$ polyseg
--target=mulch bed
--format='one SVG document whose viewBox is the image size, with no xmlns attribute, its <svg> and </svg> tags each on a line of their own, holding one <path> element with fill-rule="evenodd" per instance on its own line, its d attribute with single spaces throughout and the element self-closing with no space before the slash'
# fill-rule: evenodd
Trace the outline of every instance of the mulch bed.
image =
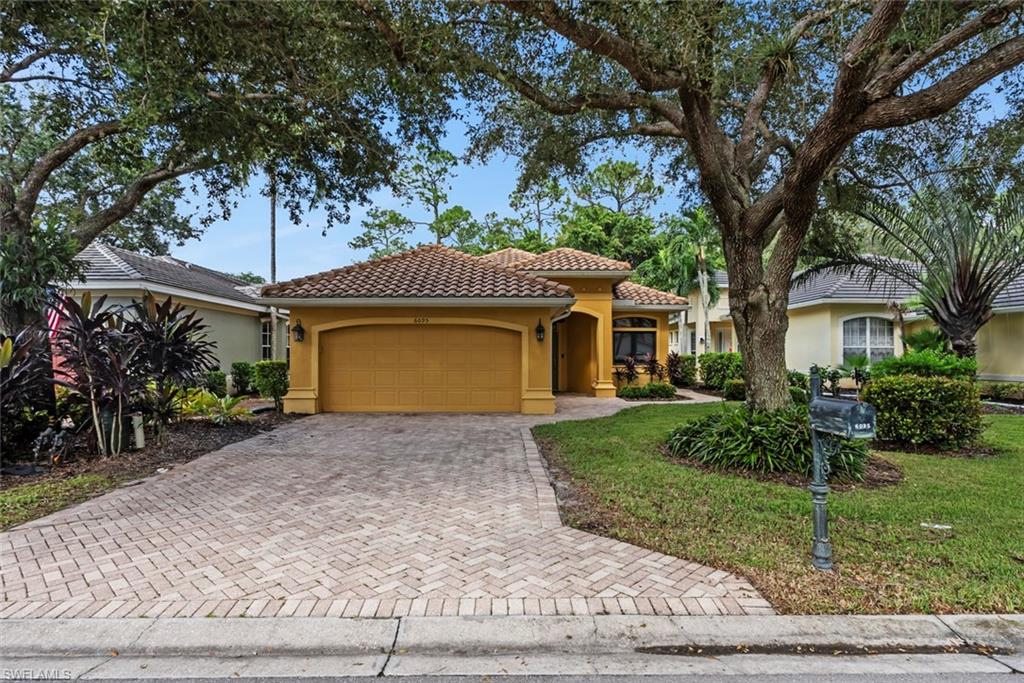
<svg viewBox="0 0 1024 683">
<path fill-rule="evenodd" d="M 983 401 L 982 406 L 982 412 L 985 414 L 1024 414 L 1024 404 L 1016 404 L 1012 402 L 1000 402 L 1000 405 Z"/>
<path fill-rule="evenodd" d="M 157 445 L 154 435 L 147 430 L 145 448 L 137 451 L 127 450 L 115 457 L 100 458 L 92 455 L 79 454 L 72 460 L 46 473 L 28 476 L 0 475 L 0 490 L 25 484 L 31 484 L 89 474 L 97 474 L 119 482 L 150 476 L 159 469 L 187 462 L 228 445 L 272 430 L 280 425 L 295 420 L 296 416 L 271 412 L 260 414 L 247 421 L 218 426 L 206 420 L 187 420 L 172 424 L 166 430 L 162 445 Z"/>
<path fill-rule="evenodd" d="M 673 456 L 669 451 L 667 446 L 663 445 L 658 448 L 666 458 L 677 464 L 710 473 L 737 476 L 760 481 L 782 484 L 798 488 L 805 488 L 812 482 L 810 477 L 793 473 L 764 473 L 736 468 L 718 468 L 690 458 L 681 458 Z M 903 477 L 902 471 L 894 464 L 876 455 L 870 455 L 865 466 L 865 475 L 863 481 L 830 481 L 829 485 L 833 491 L 848 491 L 858 489 L 875 489 L 899 484 Z"/>
</svg>

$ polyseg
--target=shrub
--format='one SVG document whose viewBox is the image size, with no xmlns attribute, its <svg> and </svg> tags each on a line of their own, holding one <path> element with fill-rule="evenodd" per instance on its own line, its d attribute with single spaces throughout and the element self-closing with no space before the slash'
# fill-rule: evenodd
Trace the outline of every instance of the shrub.
<svg viewBox="0 0 1024 683">
<path fill-rule="evenodd" d="M 625 386 L 620 388 L 617 392 L 618 397 L 628 399 L 633 399 L 672 398 L 676 396 L 676 390 L 674 386 L 670 384 L 662 382 L 650 382 L 642 386 Z"/>
<path fill-rule="evenodd" d="M 979 384 L 979 392 L 981 396 L 994 401 L 1024 401 L 1024 383 L 1016 382 L 985 382 Z"/>
<path fill-rule="evenodd" d="M 217 397 L 225 397 L 227 394 L 227 383 L 226 374 L 222 371 L 218 370 L 214 370 L 207 373 L 205 383 L 205 388 Z"/>
<path fill-rule="evenodd" d="M 49 417 L 46 407 L 52 390 L 48 380 L 48 358 L 45 333 L 32 328 L 26 328 L 12 338 L 0 334 L 0 425 L 0 451 L 9 459 L 14 459 L 16 452 L 25 452 L 36 437 L 46 428 Z"/>
<path fill-rule="evenodd" d="M 809 390 L 809 378 L 807 374 L 797 370 L 787 370 L 789 386 L 799 388 L 805 390 Z"/>
<path fill-rule="evenodd" d="M 668 442 L 669 451 L 676 457 L 691 458 L 714 467 L 742 469 L 763 473 L 789 472 L 807 476 L 812 474 L 813 456 L 807 406 L 794 406 L 788 409 L 773 412 L 751 411 L 744 407 L 727 410 L 684 423 L 671 432 Z M 843 440 L 830 456 L 831 478 L 862 480 L 869 451 L 864 441 Z"/>
<path fill-rule="evenodd" d="M 696 381 L 696 357 L 692 355 L 688 355 L 682 356 L 675 352 L 670 352 L 667 358 L 666 366 L 669 380 L 673 385 L 684 387 L 689 387 L 694 385 Z"/>
<path fill-rule="evenodd" d="M 790 386 L 789 391 L 794 404 L 801 405 L 807 405 L 809 401 L 809 396 L 808 391 L 801 387 L 797 386 Z"/>
<path fill-rule="evenodd" d="M 898 445 L 927 446 L 942 448 L 955 448 L 967 445 L 976 439 L 982 430 L 981 404 L 976 387 L 970 380 L 904 375 L 875 378 L 865 387 L 863 399 L 874 406 L 877 412 L 877 439 Z"/>
<path fill-rule="evenodd" d="M 239 361 L 232 363 L 231 368 L 232 381 L 234 393 L 238 395 L 247 395 L 252 391 L 253 373 L 253 365 L 246 361 Z"/>
<path fill-rule="evenodd" d="M 644 367 L 649 377 L 650 381 L 662 382 L 665 377 L 665 366 L 659 362 L 654 354 L 645 354 L 643 361 Z"/>
<path fill-rule="evenodd" d="M 255 384 L 262 397 L 273 398 L 277 411 L 282 410 L 283 404 L 281 398 L 288 392 L 288 373 L 286 361 L 281 360 L 267 360 L 257 362 L 254 367 Z"/>
<path fill-rule="evenodd" d="M 220 426 L 248 419 L 252 415 L 251 411 L 239 405 L 245 397 L 220 397 L 210 391 L 201 389 L 192 389 L 185 391 L 181 401 L 181 413 L 186 416 L 208 418 L 216 425 Z"/>
<path fill-rule="evenodd" d="M 913 333 L 908 334 L 903 337 L 903 343 L 905 347 L 914 351 L 932 350 L 938 352 L 946 352 L 948 349 L 948 339 L 942 331 L 937 329 L 930 329 L 926 328 Z"/>
<path fill-rule="evenodd" d="M 723 353 L 707 353 L 700 356 L 699 361 L 703 383 L 708 388 L 715 390 L 723 390 L 726 382 L 731 379 L 742 379 L 742 359 L 740 354 L 736 352 L 725 352 Z"/>
<path fill-rule="evenodd" d="M 634 356 L 630 355 L 623 358 L 614 371 L 615 376 L 623 383 L 627 386 L 634 384 L 639 377 L 639 373 L 637 367 L 637 361 Z"/>
<path fill-rule="evenodd" d="M 740 379 L 730 379 L 725 382 L 724 389 L 724 396 L 726 400 L 739 401 L 743 401 L 746 399 L 745 384 L 744 380 Z"/>
<path fill-rule="evenodd" d="M 972 379 L 977 371 L 977 363 L 974 358 L 966 357 L 959 357 L 954 354 L 925 349 L 921 351 L 912 351 L 900 356 L 895 356 L 884 359 L 872 365 L 872 375 L 879 378 L 887 376 L 900 375 L 914 375 L 922 377 L 944 377 L 960 379 Z"/>
</svg>

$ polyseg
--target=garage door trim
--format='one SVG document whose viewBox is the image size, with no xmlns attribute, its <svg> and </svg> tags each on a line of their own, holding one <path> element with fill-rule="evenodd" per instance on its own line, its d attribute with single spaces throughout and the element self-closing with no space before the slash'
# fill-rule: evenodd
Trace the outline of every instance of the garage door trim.
<svg viewBox="0 0 1024 683">
<path fill-rule="evenodd" d="M 427 327 L 445 325 L 457 325 L 501 328 L 519 333 L 521 343 L 520 378 L 520 398 L 525 400 L 529 381 L 529 331 L 526 326 L 500 320 L 481 318 L 468 318 L 447 316 L 441 317 L 426 314 L 422 317 L 414 316 L 390 317 L 371 317 L 333 321 L 316 325 L 311 328 L 312 345 L 311 352 L 311 373 L 314 384 L 313 388 L 319 402 L 320 364 L 320 334 L 341 328 L 378 325 L 406 325 Z M 423 318 L 430 319 L 427 323 L 422 322 Z"/>
</svg>

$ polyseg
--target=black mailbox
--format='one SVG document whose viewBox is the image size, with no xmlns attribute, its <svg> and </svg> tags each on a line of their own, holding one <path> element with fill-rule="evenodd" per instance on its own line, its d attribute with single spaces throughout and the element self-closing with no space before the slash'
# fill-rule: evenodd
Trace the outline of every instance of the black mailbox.
<svg viewBox="0 0 1024 683">
<path fill-rule="evenodd" d="M 856 401 L 821 397 L 815 397 L 809 403 L 810 429 L 854 439 L 870 439 L 875 437 L 876 414 L 873 405 Z"/>
</svg>

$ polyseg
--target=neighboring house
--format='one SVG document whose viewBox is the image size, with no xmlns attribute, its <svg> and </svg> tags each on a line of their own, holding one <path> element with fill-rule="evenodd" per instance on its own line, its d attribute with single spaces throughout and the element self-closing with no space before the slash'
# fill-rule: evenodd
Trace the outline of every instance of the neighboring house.
<svg viewBox="0 0 1024 683">
<path fill-rule="evenodd" d="M 903 352 L 902 335 L 897 318 L 888 305 L 893 301 L 903 302 L 915 294 L 913 289 L 887 276 L 878 276 L 869 287 L 866 272 L 821 274 L 795 286 L 790 290 L 789 325 L 786 341 L 787 367 L 806 371 L 812 364 L 838 366 L 853 356 L 866 356 L 873 361 Z M 979 378 L 989 380 L 1024 381 L 1024 355 L 1020 341 L 1024 336 L 1024 277 L 1015 281 L 995 298 L 994 317 L 977 333 Z M 722 299 L 712 311 L 712 352 L 722 350 L 719 340 L 732 339 L 732 325 L 727 305 L 728 281 L 719 281 Z M 683 335 L 683 347 L 674 347 L 682 353 L 704 353 L 693 312 L 698 308 L 695 292 L 690 295 L 694 307 L 684 315 L 684 325 L 688 333 Z M 931 325 L 931 321 L 919 315 L 906 315 L 904 328 L 907 333 Z"/>
<path fill-rule="evenodd" d="M 690 309 L 672 317 L 670 323 L 674 329 L 670 341 L 672 349 L 680 353 L 698 354 L 708 352 L 725 352 L 735 350 L 729 305 L 728 282 L 726 272 L 715 271 L 713 276 L 718 292 L 718 300 L 709 307 L 708 314 L 711 335 L 709 339 L 704 339 L 704 314 L 700 299 L 700 289 L 693 290 L 689 295 Z"/>
<path fill-rule="evenodd" d="M 72 283 L 68 290 L 69 295 L 78 297 L 85 291 L 91 292 L 94 300 L 99 296 L 107 294 L 109 304 L 128 304 L 134 299 L 139 300 L 145 291 L 150 291 L 161 301 L 169 295 L 175 301 L 197 311 L 209 328 L 206 333 L 208 339 L 216 343 L 215 355 L 222 370 L 229 371 L 231 363 L 238 361 L 254 362 L 271 358 L 271 318 L 269 306 L 259 300 L 259 286 L 251 285 L 229 275 L 167 256 L 153 257 L 110 246 L 94 243 L 82 251 L 78 257 L 84 263 L 83 280 Z M 288 352 L 287 310 L 279 311 L 277 343 L 279 359 L 285 359 Z"/>
<path fill-rule="evenodd" d="M 263 287 L 263 303 L 289 308 L 292 327 L 302 329 L 303 342 L 292 338 L 290 389 L 284 400 L 287 411 L 303 413 L 357 411 L 406 412 L 513 412 L 548 414 L 555 412 L 554 392 L 567 391 L 602 397 L 615 396 L 615 364 L 626 355 L 654 354 L 663 362 L 668 352 L 668 314 L 688 308 L 683 298 L 628 282 L 630 264 L 571 249 L 557 249 L 538 255 L 510 248 L 478 258 L 443 246 L 428 245 L 402 253 Z"/>
</svg>

